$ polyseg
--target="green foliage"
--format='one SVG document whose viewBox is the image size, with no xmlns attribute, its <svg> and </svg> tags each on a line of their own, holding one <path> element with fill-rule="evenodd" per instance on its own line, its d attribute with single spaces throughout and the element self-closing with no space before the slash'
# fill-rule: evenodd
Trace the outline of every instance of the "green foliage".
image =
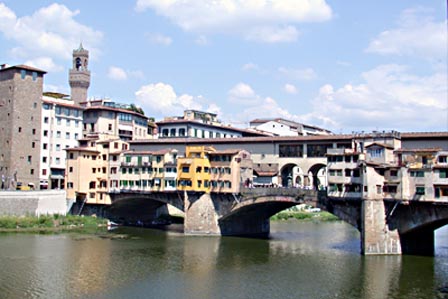
<svg viewBox="0 0 448 299">
<path fill-rule="evenodd" d="M 84 227 L 82 228 L 96 227 L 107 224 L 107 219 L 85 216 L 77 216 L 69 215 L 65 216 L 59 215 L 42 215 L 38 217 L 36 216 L 0 216 L 0 229 L 12 229 L 16 230 L 25 229 L 31 229 L 60 228 L 62 229 L 68 227 Z"/>
<path fill-rule="evenodd" d="M 135 104 L 131 104 L 127 110 L 132 111 L 138 113 L 142 115 L 146 115 L 145 114 L 142 108 L 141 107 L 137 107 Z"/>
<path fill-rule="evenodd" d="M 313 213 L 306 212 L 286 211 L 282 211 L 271 217 L 270 219 L 275 221 L 280 220 L 296 219 L 297 220 L 307 220 L 328 221 L 334 221 L 339 220 L 337 217 L 327 212 L 323 212 Z"/>
</svg>

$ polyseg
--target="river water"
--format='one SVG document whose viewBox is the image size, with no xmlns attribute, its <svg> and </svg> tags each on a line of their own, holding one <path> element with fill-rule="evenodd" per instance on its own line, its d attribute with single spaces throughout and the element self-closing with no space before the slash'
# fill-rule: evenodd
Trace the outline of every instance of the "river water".
<svg viewBox="0 0 448 299">
<path fill-rule="evenodd" d="M 265 240 L 230 237 L 186 237 L 182 233 L 138 228 L 120 228 L 112 232 L 110 236 L 129 235 L 129 239 L 115 239 L 70 233 L 53 235 L 7 234 L 0 235 L 0 298 L 214 298 L 219 299 L 228 298 L 368 298 L 372 299 L 401 298 L 448 298 L 448 294 L 439 292 L 440 287 L 448 287 L 448 226 L 436 232 L 436 257 L 400 256 L 360 256 L 359 234 L 354 228 L 342 222 L 319 223 L 291 221 L 271 223 L 271 237 Z"/>
</svg>

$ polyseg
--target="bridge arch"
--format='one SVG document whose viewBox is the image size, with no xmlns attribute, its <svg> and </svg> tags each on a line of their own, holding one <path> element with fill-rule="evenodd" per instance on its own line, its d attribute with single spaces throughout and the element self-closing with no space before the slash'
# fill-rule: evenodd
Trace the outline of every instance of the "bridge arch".
<svg viewBox="0 0 448 299">
<path fill-rule="evenodd" d="M 302 168 L 298 165 L 294 163 L 289 163 L 284 165 L 283 165 L 281 169 L 280 170 L 280 182 L 283 187 L 301 187 L 303 186 L 304 178 L 304 173 Z"/>
<path fill-rule="evenodd" d="M 309 181 L 307 185 L 307 186 L 311 186 L 314 190 L 319 190 L 327 186 L 327 180 L 326 176 L 327 168 L 325 164 L 321 163 L 317 163 L 313 165 L 308 169 L 308 177 Z"/>
<path fill-rule="evenodd" d="M 111 220 L 120 221 L 124 220 L 131 223 L 139 221 L 146 222 L 150 222 L 158 218 L 159 216 L 168 214 L 168 205 L 171 205 L 183 212 L 184 208 L 183 199 L 181 195 L 176 192 L 152 192 L 150 193 L 121 193 L 111 194 L 112 203 L 107 212 L 108 216 Z"/>
<path fill-rule="evenodd" d="M 267 237 L 269 235 L 270 227 L 270 217 L 281 211 L 301 203 L 305 201 L 301 198 L 299 198 L 292 196 L 264 196 L 249 200 L 243 201 L 234 206 L 232 210 L 218 219 L 218 223 L 222 235 L 246 235 Z"/>
</svg>

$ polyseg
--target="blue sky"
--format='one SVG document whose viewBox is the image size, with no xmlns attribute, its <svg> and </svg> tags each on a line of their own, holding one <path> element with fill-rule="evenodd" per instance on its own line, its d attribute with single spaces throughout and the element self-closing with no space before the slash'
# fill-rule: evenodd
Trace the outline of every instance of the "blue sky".
<svg viewBox="0 0 448 299">
<path fill-rule="evenodd" d="M 180 115 L 185 108 L 215 112 L 223 122 L 245 127 L 251 119 L 278 117 L 323 127 L 337 133 L 378 130 L 421 131 L 448 131 L 447 50 L 447 2 L 440 0 L 377 0 L 373 1 L 343 0 L 176 0 L 90 1 L 0 0 L 0 63 L 33 65 L 47 71 L 44 89 L 69 94 L 68 76 L 72 52 L 81 42 L 90 52 L 90 70 L 92 74 L 89 97 L 100 98 L 108 97 L 117 102 L 134 103 L 143 108 L 146 114 L 159 120 L 165 116 Z"/>
</svg>

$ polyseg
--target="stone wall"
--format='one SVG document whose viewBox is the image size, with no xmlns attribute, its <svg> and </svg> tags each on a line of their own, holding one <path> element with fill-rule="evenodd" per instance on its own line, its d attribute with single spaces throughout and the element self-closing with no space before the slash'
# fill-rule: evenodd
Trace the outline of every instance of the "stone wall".
<svg viewBox="0 0 448 299">
<path fill-rule="evenodd" d="M 25 215 L 32 215 L 36 216 L 50 214 L 55 214 L 66 215 L 67 209 L 66 192 L 63 190 L 50 190 L 46 191 L 0 191 L 0 215 L 14 215 L 18 216 Z"/>
</svg>

